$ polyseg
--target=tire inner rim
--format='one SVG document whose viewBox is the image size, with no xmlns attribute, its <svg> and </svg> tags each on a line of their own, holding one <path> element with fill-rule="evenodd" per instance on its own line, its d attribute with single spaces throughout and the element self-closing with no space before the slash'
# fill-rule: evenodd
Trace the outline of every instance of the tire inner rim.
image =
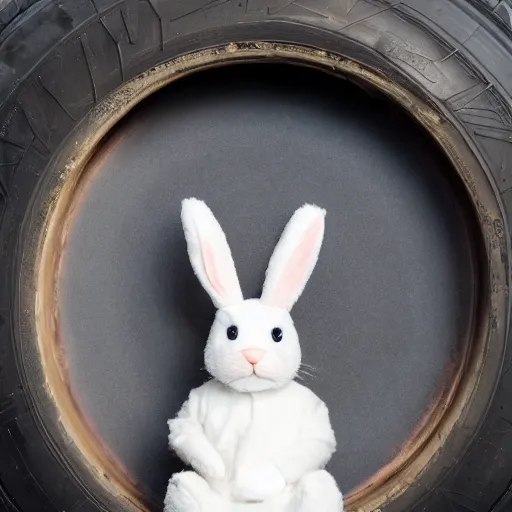
<svg viewBox="0 0 512 512">
<path fill-rule="evenodd" d="M 66 436 L 76 445 L 85 463 L 106 489 L 130 506 L 146 511 L 149 506 L 137 486 L 109 453 L 85 419 L 71 391 L 60 335 L 56 283 L 60 268 L 62 251 L 69 228 L 68 218 L 74 195 L 88 163 L 103 138 L 125 114 L 146 97 L 169 83 L 193 72 L 222 65 L 253 61 L 270 62 L 278 60 L 319 69 L 379 90 L 400 105 L 431 134 L 448 157 L 463 184 L 474 207 L 480 226 L 482 245 L 482 266 L 474 317 L 467 340 L 463 340 L 459 361 L 440 393 L 410 437 L 393 460 L 346 497 L 347 510 L 374 511 L 403 494 L 419 476 L 435 462 L 444 444 L 458 425 L 470 422 L 471 410 L 478 397 L 478 403 L 487 403 L 493 393 L 496 375 L 500 373 L 502 356 L 490 360 L 489 351 L 495 346 L 499 348 L 506 336 L 508 320 L 508 237 L 501 206 L 492 185 L 470 146 L 440 109 L 436 110 L 423 100 L 384 76 L 351 60 L 322 51 L 301 46 L 266 42 L 236 43 L 186 55 L 158 66 L 125 83 L 122 87 L 100 102 L 81 124 L 51 165 L 52 199 L 47 202 L 33 271 L 36 284 L 34 319 L 42 367 L 50 395 L 58 411 Z"/>
</svg>

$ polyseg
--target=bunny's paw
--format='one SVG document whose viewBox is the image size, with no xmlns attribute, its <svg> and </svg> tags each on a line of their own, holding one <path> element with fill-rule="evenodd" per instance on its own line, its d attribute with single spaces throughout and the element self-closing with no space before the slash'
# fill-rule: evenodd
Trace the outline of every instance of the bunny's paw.
<svg viewBox="0 0 512 512">
<path fill-rule="evenodd" d="M 258 466 L 242 466 L 238 472 L 237 477 L 235 482 L 234 497 L 237 501 L 246 502 L 261 502 L 282 492 L 286 486 L 286 482 L 283 476 L 274 464 L 263 464 Z"/>
</svg>

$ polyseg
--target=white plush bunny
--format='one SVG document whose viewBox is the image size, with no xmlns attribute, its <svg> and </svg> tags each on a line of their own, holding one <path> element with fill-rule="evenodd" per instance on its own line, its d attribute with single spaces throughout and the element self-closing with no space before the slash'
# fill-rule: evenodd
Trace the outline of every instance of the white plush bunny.
<svg viewBox="0 0 512 512">
<path fill-rule="evenodd" d="M 326 405 L 310 390 L 294 381 L 301 361 L 301 352 L 297 333 L 289 312 L 301 293 L 315 266 L 323 239 L 325 211 L 315 206 L 306 205 L 296 211 L 286 228 L 270 260 L 261 299 L 244 300 L 229 247 L 222 229 L 204 202 L 188 198 L 182 204 L 182 218 L 191 264 L 199 280 L 218 309 L 205 350 L 206 368 L 214 378 L 192 392 L 176 418 L 169 421 L 171 448 L 196 471 L 177 473 L 171 478 L 165 500 L 165 512 L 343 512 L 343 500 L 335 481 L 323 468 L 335 450 L 336 444 Z"/>
</svg>

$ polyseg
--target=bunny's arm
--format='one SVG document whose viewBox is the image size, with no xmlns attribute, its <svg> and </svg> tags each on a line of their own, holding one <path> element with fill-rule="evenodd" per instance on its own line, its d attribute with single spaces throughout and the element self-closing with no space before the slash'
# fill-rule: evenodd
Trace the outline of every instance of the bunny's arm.
<svg viewBox="0 0 512 512">
<path fill-rule="evenodd" d="M 200 474 L 206 478 L 217 479 L 222 479 L 225 475 L 225 464 L 218 452 L 206 437 L 200 419 L 200 400 L 194 390 L 190 394 L 189 399 L 184 404 L 178 414 L 174 419 L 168 421 L 170 431 L 169 438 L 169 445 L 178 455 L 183 461 L 189 464 Z"/>
<path fill-rule="evenodd" d="M 313 409 L 304 413 L 303 419 L 304 423 L 299 427 L 300 433 L 295 444 L 280 451 L 273 457 L 273 463 L 279 470 L 288 484 L 293 484 L 300 480 L 307 473 L 323 468 L 327 463 L 336 449 L 336 443 L 335 436 L 330 423 L 328 410 L 325 404 L 319 401 Z"/>
</svg>

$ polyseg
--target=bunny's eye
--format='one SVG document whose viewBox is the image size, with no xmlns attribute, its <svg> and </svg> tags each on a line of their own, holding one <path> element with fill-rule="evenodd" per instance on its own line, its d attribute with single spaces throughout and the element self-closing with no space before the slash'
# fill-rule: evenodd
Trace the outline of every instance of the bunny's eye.
<svg viewBox="0 0 512 512">
<path fill-rule="evenodd" d="M 227 328 L 227 336 L 229 340 L 235 340 L 238 336 L 238 330 L 237 326 L 233 325 Z"/>
<path fill-rule="evenodd" d="M 277 327 L 272 330 L 272 337 L 275 342 L 279 342 L 282 340 L 283 336 L 283 334 L 282 329 L 281 329 Z"/>
</svg>

